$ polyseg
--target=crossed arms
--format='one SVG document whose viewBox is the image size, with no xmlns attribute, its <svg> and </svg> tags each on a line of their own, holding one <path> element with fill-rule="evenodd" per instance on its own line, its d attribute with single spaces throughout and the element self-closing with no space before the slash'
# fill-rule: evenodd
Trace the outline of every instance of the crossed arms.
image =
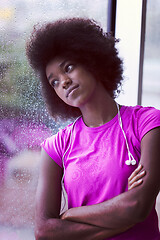
<svg viewBox="0 0 160 240">
<path fill-rule="evenodd" d="M 84 240 L 89 239 L 102 240 L 120 233 L 127 230 L 137 223 L 143 221 L 149 214 L 152 208 L 160 188 L 160 176 L 159 172 L 160 166 L 160 149 L 159 145 L 160 141 L 160 128 L 155 128 L 146 134 L 141 141 L 141 157 L 140 162 L 146 172 L 142 173 L 142 167 L 132 174 L 129 180 L 129 188 L 130 190 L 102 203 L 89 206 L 84 206 L 67 210 L 61 217 L 59 216 L 61 199 L 61 187 L 62 169 L 42 150 L 42 158 L 40 168 L 40 174 L 36 198 L 35 236 L 37 240 L 52 240 L 82 239 Z"/>
</svg>

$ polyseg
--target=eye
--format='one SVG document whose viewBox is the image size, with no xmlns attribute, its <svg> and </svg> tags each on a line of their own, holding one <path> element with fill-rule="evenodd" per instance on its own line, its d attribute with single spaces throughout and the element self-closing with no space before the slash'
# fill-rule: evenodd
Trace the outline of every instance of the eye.
<svg viewBox="0 0 160 240">
<path fill-rule="evenodd" d="M 58 86 L 59 82 L 57 79 L 53 79 L 50 83 L 50 85 L 54 88 Z"/>
<path fill-rule="evenodd" d="M 74 68 L 74 64 L 67 64 L 65 67 L 65 71 L 66 73 L 70 73 L 73 69 Z"/>
</svg>

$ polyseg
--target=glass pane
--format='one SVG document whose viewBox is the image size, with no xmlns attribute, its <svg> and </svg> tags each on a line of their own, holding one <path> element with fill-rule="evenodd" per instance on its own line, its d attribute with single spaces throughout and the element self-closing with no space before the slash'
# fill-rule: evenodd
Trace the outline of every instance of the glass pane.
<svg viewBox="0 0 160 240">
<path fill-rule="evenodd" d="M 40 151 L 40 144 L 45 138 L 58 131 L 59 127 L 64 127 L 68 122 L 63 123 L 59 121 L 55 122 L 49 117 L 45 108 L 43 100 L 40 93 L 39 85 L 39 81 L 28 65 L 25 55 L 25 42 L 34 24 L 38 22 L 52 21 L 62 17 L 87 17 L 92 18 L 98 21 L 105 30 L 106 28 L 107 0 L 80 0 L 39 0 L 35 1 L 29 0 L 16 0 L 12 1 L 6 0 L 0 0 L 0 7 L 0 91 L 1 89 L 0 98 L 0 165 L 0 239 L 17 240 L 30 240 L 34 239 L 33 231 L 34 223 L 34 202 L 38 173 L 38 167 Z"/>
<path fill-rule="evenodd" d="M 159 109 L 160 109 L 160 49 L 159 45 L 160 37 L 160 17 L 159 19 L 160 13 L 160 1 L 158 0 L 153 0 L 155 1 L 148 0 L 147 3 L 146 24 L 145 48 L 143 76 L 143 84 L 142 101 L 142 105 L 147 106 L 153 106 Z"/>
<path fill-rule="evenodd" d="M 156 109 L 160 109 L 160 49 L 159 45 L 160 37 L 160 17 L 159 19 L 160 13 L 160 1 L 158 0 L 153 0 L 155 1 L 147 0 L 146 25 L 145 47 L 143 75 L 142 101 L 142 105 L 145 106 L 152 106 L 158 108 Z M 159 218 L 160 220 L 160 193 L 157 198 L 157 202 L 156 206 Z M 160 223 L 159 226 L 160 228 Z"/>
</svg>

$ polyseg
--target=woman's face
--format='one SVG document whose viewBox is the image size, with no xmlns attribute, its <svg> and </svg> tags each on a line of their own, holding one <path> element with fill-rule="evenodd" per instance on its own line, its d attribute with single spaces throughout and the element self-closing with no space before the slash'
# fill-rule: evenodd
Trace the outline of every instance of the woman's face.
<svg viewBox="0 0 160 240">
<path fill-rule="evenodd" d="M 89 101 L 93 96 L 96 89 L 97 82 L 96 80 L 91 73 L 87 71 L 84 67 L 79 64 L 78 64 L 73 61 L 63 58 L 57 57 L 57 58 L 49 62 L 47 66 L 46 67 L 46 75 L 48 80 L 50 84 L 54 89 L 57 95 L 67 104 L 71 106 L 78 107 L 80 108 Z"/>
</svg>

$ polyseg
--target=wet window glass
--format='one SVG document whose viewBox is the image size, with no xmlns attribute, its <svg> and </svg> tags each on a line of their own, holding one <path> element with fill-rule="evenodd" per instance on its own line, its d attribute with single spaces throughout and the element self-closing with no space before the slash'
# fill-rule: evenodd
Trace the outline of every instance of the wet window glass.
<svg viewBox="0 0 160 240">
<path fill-rule="evenodd" d="M 153 1 L 149 0 L 147 1 L 146 22 L 145 47 L 144 58 L 143 76 L 142 97 L 142 105 L 145 106 L 152 106 L 158 108 L 156 109 L 160 109 L 160 49 L 159 45 L 160 37 L 160 17 L 159 19 L 160 13 L 160 2 L 159 0 L 155 0 Z M 159 218 L 160 220 L 160 194 L 159 194 L 157 199 L 157 203 L 156 205 Z M 160 228 L 160 224 L 159 222 L 159 226 Z"/>
<path fill-rule="evenodd" d="M 107 10 L 107 0 L 80 0 L 43 0 L 16 0 L 12 1 L 6 0 L 1 0 L 0 3 L 0 100 L 0 191 L 0 239 L 15 240 L 30 240 L 34 239 L 33 229 L 34 227 L 34 202 L 38 176 L 38 168 L 40 152 L 40 144 L 45 138 L 58 131 L 58 129 L 68 124 L 68 123 L 60 121 L 54 121 L 48 115 L 40 91 L 39 80 L 28 65 L 25 54 L 25 43 L 34 24 L 48 21 L 52 21 L 62 17 L 89 17 L 98 21 L 104 29 L 106 28 Z"/>
<path fill-rule="evenodd" d="M 142 101 L 142 105 L 146 105 L 144 106 L 150 105 L 160 109 L 160 49 L 159 45 L 160 37 L 160 17 L 159 19 L 160 13 L 160 1 L 158 0 L 153 0 L 155 1 L 147 0 L 146 25 L 145 46 L 144 61 L 143 76 Z"/>
</svg>

